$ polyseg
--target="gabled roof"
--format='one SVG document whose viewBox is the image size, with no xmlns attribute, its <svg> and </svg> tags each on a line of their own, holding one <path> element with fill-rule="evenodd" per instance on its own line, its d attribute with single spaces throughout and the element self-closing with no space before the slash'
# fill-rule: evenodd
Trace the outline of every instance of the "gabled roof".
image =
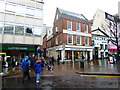
<svg viewBox="0 0 120 90">
<path fill-rule="evenodd" d="M 82 14 L 80 14 L 72 12 L 58 8 L 59 12 L 64 16 L 67 16 L 73 18 L 82 20 L 86 21 L 90 21 Z"/>
<path fill-rule="evenodd" d="M 99 29 L 92 30 L 92 32 L 99 31 L 105 35 L 107 37 L 109 37 L 107 34 L 100 29 L 98 28 Z M 97 33 L 96 35 L 98 35 Z M 92 35 L 93 35 L 93 34 L 92 33 Z"/>
</svg>

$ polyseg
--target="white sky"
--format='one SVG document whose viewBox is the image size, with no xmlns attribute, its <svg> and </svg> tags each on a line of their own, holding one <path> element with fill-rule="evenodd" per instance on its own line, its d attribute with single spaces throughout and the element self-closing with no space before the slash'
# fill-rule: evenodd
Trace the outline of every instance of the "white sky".
<svg viewBox="0 0 120 90">
<path fill-rule="evenodd" d="M 83 14 L 87 19 L 91 20 L 94 15 L 94 14 L 98 8 L 110 14 L 114 14 L 118 13 L 118 3 L 120 0 L 42 0 L 44 1 L 43 10 L 43 23 L 47 25 L 48 26 L 53 26 L 54 16 L 55 18 L 56 9 L 57 7 L 65 10 L 81 14 Z"/>
</svg>

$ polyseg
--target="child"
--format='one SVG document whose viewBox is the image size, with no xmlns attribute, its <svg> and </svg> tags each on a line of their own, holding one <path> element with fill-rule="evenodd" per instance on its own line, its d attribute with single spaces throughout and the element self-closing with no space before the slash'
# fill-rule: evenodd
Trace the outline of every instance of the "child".
<svg viewBox="0 0 120 90">
<path fill-rule="evenodd" d="M 42 63 L 39 57 L 38 59 L 34 64 L 34 70 L 36 74 L 36 83 L 39 83 L 40 75 L 40 74 L 42 71 Z"/>
</svg>

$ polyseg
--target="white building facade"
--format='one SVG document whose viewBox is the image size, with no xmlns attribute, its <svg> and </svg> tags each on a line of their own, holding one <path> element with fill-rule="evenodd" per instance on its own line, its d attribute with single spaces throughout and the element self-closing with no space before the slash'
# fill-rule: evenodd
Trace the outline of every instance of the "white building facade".
<svg viewBox="0 0 120 90">
<path fill-rule="evenodd" d="M 22 54 L 23 52 L 21 51 L 23 51 L 28 53 L 32 51 L 34 52 L 37 46 L 42 45 L 42 37 L 41 37 L 43 26 L 43 4 L 45 4 L 41 1 L 35 0 L 0 0 L 0 34 L 0 42 L 2 45 L 2 51 L 7 53 L 8 52 L 15 53 L 13 52 L 15 49 L 16 53 L 17 54 L 12 54 L 10 55 L 14 55 L 18 56 L 17 53 Z"/>
</svg>

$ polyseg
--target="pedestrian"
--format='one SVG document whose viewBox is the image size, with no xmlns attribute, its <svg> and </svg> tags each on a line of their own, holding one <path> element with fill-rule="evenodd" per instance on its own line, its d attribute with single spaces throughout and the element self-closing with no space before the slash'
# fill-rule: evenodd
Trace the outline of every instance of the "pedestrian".
<svg viewBox="0 0 120 90">
<path fill-rule="evenodd" d="M 27 77 L 30 81 L 30 77 L 29 72 L 30 68 L 29 63 L 27 58 L 25 62 L 24 61 L 23 73 L 23 78 L 22 82 L 23 84 Z"/>
<path fill-rule="evenodd" d="M 35 59 L 35 55 L 33 54 L 31 58 L 30 56 L 31 68 L 34 68 Z"/>
<path fill-rule="evenodd" d="M 12 61 L 12 66 L 13 70 L 15 70 L 15 66 L 17 61 L 15 56 L 13 56 Z"/>
<path fill-rule="evenodd" d="M 51 60 L 52 58 L 52 64 L 54 67 L 54 56 L 52 56 Z"/>
<path fill-rule="evenodd" d="M 29 57 L 27 56 L 25 56 L 23 60 L 22 59 L 20 66 L 22 70 L 24 67 L 24 61 L 25 63 L 27 59 L 30 67 L 31 63 L 29 59 L 28 61 Z"/>
<path fill-rule="evenodd" d="M 40 75 L 40 74 L 42 71 L 42 63 L 39 57 L 38 59 L 34 64 L 34 70 L 36 74 L 36 83 L 39 83 Z"/>
<path fill-rule="evenodd" d="M 58 54 L 57 61 L 58 66 L 60 63 L 60 58 Z"/>
</svg>

